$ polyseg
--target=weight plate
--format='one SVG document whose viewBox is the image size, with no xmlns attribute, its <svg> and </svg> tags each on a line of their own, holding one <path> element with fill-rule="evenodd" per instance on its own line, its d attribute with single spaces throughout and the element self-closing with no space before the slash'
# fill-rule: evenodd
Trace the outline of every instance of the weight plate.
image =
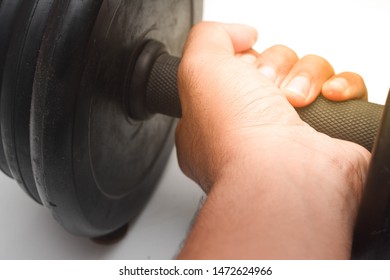
<svg viewBox="0 0 390 280">
<path fill-rule="evenodd" d="M 390 91 L 389 93 L 384 108 L 381 125 L 378 131 L 374 147 L 372 153 L 369 170 L 356 223 L 352 255 L 353 259 L 390 259 L 390 166 Z"/>
<path fill-rule="evenodd" d="M 13 27 L 21 1 L 9 0 L 4 0 L 0 2 L 0 99 L 1 101 L 2 89 L 3 71 L 6 58 L 8 52 L 9 42 L 13 33 L 12 31 Z M 12 177 L 4 152 L 3 143 L 1 135 L 0 136 L 0 168 L 7 176 Z M 1 121 L 0 123 L 0 132 L 1 130 Z"/>
<path fill-rule="evenodd" d="M 18 183 L 35 201 L 40 202 L 40 198 L 36 187 L 31 164 L 29 130 L 32 89 L 37 59 L 43 35 L 51 5 L 53 0 L 33 0 L 35 1 L 26 0 L 20 1 L 20 6 L 17 12 L 17 18 L 13 29 L 6 61 L 4 68 L 1 101 L 1 125 L 3 142 L 5 154 L 12 175 Z"/>
<path fill-rule="evenodd" d="M 34 85 L 31 126 L 33 167 L 38 189 L 44 204 L 51 209 L 54 217 L 71 233 L 89 237 L 96 237 L 110 233 L 136 218 L 153 191 L 173 146 L 174 119 L 159 114 L 144 122 L 136 122 L 126 115 L 126 84 L 130 78 L 126 74 L 133 64 L 132 50 L 145 38 L 153 38 L 165 42 L 173 55 L 180 55 L 185 39 L 194 20 L 194 6 L 201 7 L 200 1 L 168 0 L 164 1 L 146 0 L 106 0 L 102 1 L 90 0 L 82 1 L 69 0 L 54 2 L 52 13 L 40 55 Z"/>
</svg>

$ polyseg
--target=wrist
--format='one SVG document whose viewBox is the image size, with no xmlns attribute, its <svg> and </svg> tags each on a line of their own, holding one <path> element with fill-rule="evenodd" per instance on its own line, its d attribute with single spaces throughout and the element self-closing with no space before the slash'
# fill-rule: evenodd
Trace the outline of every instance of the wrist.
<svg viewBox="0 0 390 280">
<path fill-rule="evenodd" d="M 317 151 L 315 157 L 309 148 L 296 142 L 287 147 L 284 143 L 274 139 L 266 148 L 246 153 L 240 152 L 241 158 L 230 161 L 213 185 L 209 196 L 196 224 L 202 229 L 209 229 L 202 232 L 203 247 L 201 242 L 198 252 L 206 257 L 247 258 L 283 258 L 306 259 L 338 259 L 349 258 L 354 224 L 358 201 L 354 190 L 356 182 L 352 180 L 354 168 L 349 167 L 347 163 L 335 160 L 335 154 Z M 217 256 L 207 255 L 207 252 L 220 254 Z M 208 236 L 206 232 L 212 232 L 214 236 Z"/>
</svg>

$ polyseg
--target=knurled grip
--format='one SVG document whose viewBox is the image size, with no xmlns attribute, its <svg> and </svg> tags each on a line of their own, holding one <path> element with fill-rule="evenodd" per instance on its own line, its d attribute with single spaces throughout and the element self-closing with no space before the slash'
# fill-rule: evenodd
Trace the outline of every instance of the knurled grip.
<svg viewBox="0 0 390 280">
<path fill-rule="evenodd" d="M 176 57 L 164 54 L 159 56 L 153 66 L 148 82 L 146 93 L 146 104 L 147 110 L 151 113 L 159 113 L 178 118 L 181 118 L 182 114 L 181 105 L 178 93 L 177 80 L 177 76 L 180 59 Z"/>
<path fill-rule="evenodd" d="M 367 150 L 372 151 L 376 136 L 380 125 L 384 106 L 360 100 L 352 100 L 341 102 L 336 102 L 328 100 L 321 96 L 320 96 L 310 105 L 306 107 L 296 109 L 301 119 L 318 131 L 326 134 L 331 137 L 350 141 L 358 144 L 366 148 Z"/>
<path fill-rule="evenodd" d="M 318 131 L 335 138 L 351 141 L 361 145 L 371 152 L 379 126 L 384 106 L 359 100 L 353 100 L 341 102 L 334 102 L 319 96 L 317 100 L 307 107 L 297 109 L 299 116 L 312 127 Z M 177 75 L 180 59 L 163 53 L 156 61 L 151 72 L 147 87 L 146 98 L 146 104 L 147 110 L 151 113 L 160 113 L 179 118 L 181 117 L 181 109 L 177 86 Z"/>
</svg>

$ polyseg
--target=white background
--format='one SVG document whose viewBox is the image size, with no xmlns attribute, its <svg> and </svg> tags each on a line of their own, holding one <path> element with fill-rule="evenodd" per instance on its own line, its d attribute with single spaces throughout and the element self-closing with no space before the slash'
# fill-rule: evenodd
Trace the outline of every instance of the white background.
<svg viewBox="0 0 390 280">
<path fill-rule="evenodd" d="M 384 103 L 390 83 L 390 0 L 328 0 L 324 1 L 305 0 L 205 0 L 204 9 L 204 20 L 245 23 L 255 26 L 259 31 L 259 41 L 256 47 L 259 52 L 275 44 L 284 44 L 295 50 L 300 56 L 308 54 L 318 54 L 329 60 L 338 72 L 349 70 L 361 74 L 365 79 L 369 92 L 369 100 L 378 103 Z M 200 202 L 202 193 L 197 186 L 182 175 L 179 169 L 173 152 L 165 173 L 153 197 L 145 210 L 131 228 L 124 239 L 115 245 L 107 246 L 97 245 L 86 239 L 75 237 L 68 234 L 55 222 L 48 211 L 35 203 L 23 193 L 14 181 L 1 174 L 0 179 L 0 259 L 172 259 L 178 251 Z"/>
</svg>

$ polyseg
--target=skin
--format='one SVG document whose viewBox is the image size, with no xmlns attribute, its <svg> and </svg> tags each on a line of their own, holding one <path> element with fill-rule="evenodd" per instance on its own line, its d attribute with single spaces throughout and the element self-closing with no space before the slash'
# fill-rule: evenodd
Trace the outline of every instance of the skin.
<svg viewBox="0 0 390 280">
<path fill-rule="evenodd" d="M 323 58 L 311 55 L 300 58 L 290 49 L 284 46 L 274 46 L 260 54 L 251 48 L 257 39 L 257 31 L 250 27 L 241 25 L 204 22 L 194 27 L 189 36 L 179 69 L 179 91 L 183 113 L 176 132 L 177 155 L 181 169 L 190 178 L 199 184 L 208 196 L 179 255 L 178 259 L 346 259 L 350 257 L 353 230 L 370 156 L 369 152 L 357 144 L 331 138 L 314 130 L 301 120 L 292 106 L 307 106 L 321 93 L 327 98 L 337 101 L 354 98 L 367 98 L 367 90 L 361 77 L 356 74 L 347 72 L 336 75 L 331 65 Z"/>
</svg>

